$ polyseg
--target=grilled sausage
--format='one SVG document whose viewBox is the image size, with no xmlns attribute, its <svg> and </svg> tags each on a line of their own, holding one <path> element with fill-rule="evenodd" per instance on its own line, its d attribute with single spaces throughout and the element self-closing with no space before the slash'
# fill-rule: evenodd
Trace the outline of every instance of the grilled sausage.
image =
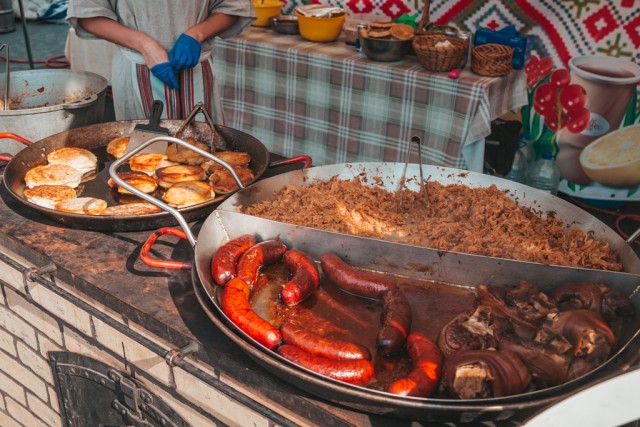
<svg viewBox="0 0 640 427">
<path fill-rule="evenodd" d="M 427 397 L 431 395 L 436 388 L 439 380 L 442 363 L 442 355 L 437 345 L 420 333 L 418 332 L 412 332 L 407 339 L 407 350 L 412 360 L 413 368 L 407 377 L 402 378 L 390 384 L 387 390 L 390 393 L 404 396 L 423 397 Z"/>
<path fill-rule="evenodd" d="M 285 245 L 278 240 L 267 240 L 253 246 L 244 253 L 240 258 L 237 265 L 237 276 L 246 282 L 252 288 L 257 279 L 259 270 L 262 266 L 271 264 L 279 261 L 287 249 Z"/>
<path fill-rule="evenodd" d="M 296 250 L 288 250 L 283 257 L 283 263 L 293 272 L 293 277 L 283 287 L 281 293 L 281 297 L 284 304 L 289 307 L 294 306 L 306 299 L 318 286 L 319 280 L 319 274 L 315 262 L 310 256 L 303 252 Z"/>
<path fill-rule="evenodd" d="M 223 286 L 226 282 L 236 275 L 236 267 L 238 260 L 243 253 L 256 244 L 256 238 L 252 235 L 247 234 L 239 237 L 228 242 L 219 248 L 212 259 L 211 266 L 211 273 L 215 282 L 219 285 Z"/>
<path fill-rule="evenodd" d="M 346 264 L 335 253 L 326 253 L 321 256 L 321 264 L 324 274 L 335 284 L 339 287 L 348 292 L 356 295 L 376 299 L 381 299 L 384 292 L 390 289 L 396 289 L 397 285 L 394 283 L 374 274 L 353 268 Z"/>
<path fill-rule="evenodd" d="M 377 337 L 376 345 L 384 356 L 392 354 L 401 348 L 410 331 L 412 320 L 412 315 L 411 308 L 407 299 L 400 289 L 394 289 L 384 292 L 382 297 L 383 301 L 383 310 L 382 325 Z"/>
<path fill-rule="evenodd" d="M 249 285 L 243 280 L 236 277 L 227 282 L 221 297 L 221 305 L 223 311 L 236 326 L 263 345 L 270 349 L 276 348 L 281 343 L 281 335 L 279 331 L 268 322 L 256 314 L 251 307 L 248 300 L 250 291 Z"/>
<path fill-rule="evenodd" d="M 351 342 L 325 337 L 293 324 L 294 323 L 286 322 L 280 327 L 283 343 L 293 345 L 313 355 L 336 360 L 356 360 L 363 359 L 370 360 L 371 356 L 369 350 L 365 347 Z"/>
<path fill-rule="evenodd" d="M 352 384 L 361 385 L 365 384 L 373 377 L 374 369 L 371 362 L 363 359 L 359 360 L 335 360 L 313 355 L 293 345 L 284 344 L 277 348 L 278 354 L 291 361 L 305 368 L 330 378 Z"/>
</svg>

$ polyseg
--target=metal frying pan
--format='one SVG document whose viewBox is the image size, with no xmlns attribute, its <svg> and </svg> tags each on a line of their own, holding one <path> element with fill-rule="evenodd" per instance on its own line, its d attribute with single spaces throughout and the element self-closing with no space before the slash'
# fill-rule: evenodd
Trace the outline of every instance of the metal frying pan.
<svg viewBox="0 0 640 427">
<path fill-rule="evenodd" d="M 112 199 L 107 183 L 109 176 L 108 170 L 113 161 L 106 151 L 107 143 L 114 138 L 131 134 L 136 124 L 146 122 L 143 120 L 102 123 L 74 129 L 50 136 L 29 145 L 12 157 L 4 172 L 4 184 L 8 190 L 5 194 L 45 216 L 72 228 L 105 231 L 128 231 L 154 229 L 163 226 L 176 224 L 175 218 L 167 212 L 128 216 L 99 216 L 65 213 L 39 206 L 28 201 L 23 195 L 25 173 L 33 167 L 47 163 L 47 154 L 61 147 L 79 147 L 93 152 L 98 158 L 98 177 L 85 183 L 81 196 L 90 196 L 104 199 L 111 205 L 117 203 Z M 238 130 L 224 126 L 214 125 L 215 134 L 207 124 L 192 121 L 184 132 L 183 137 L 193 136 L 196 140 L 216 146 L 216 150 L 244 151 L 249 153 L 252 159 L 249 166 L 255 176 L 254 181 L 260 178 L 270 164 L 269 152 L 261 142 L 252 136 Z M 217 197 L 204 203 L 180 209 L 180 213 L 189 221 L 196 220 L 210 213 L 214 206 L 229 195 L 218 195 Z M 160 125 L 169 129 L 172 135 L 185 123 L 179 120 L 161 120 Z M 24 139 L 12 134 L 0 134 L 0 137 L 9 137 L 24 141 Z"/>
<path fill-rule="evenodd" d="M 174 233 L 190 240 L 195 250 L 193 269 L 194 287 L 203 307 L 213 322 L 258 363 L 281 378 L 309 392 L 338 403 L 376 413 L 429 421 L 477 421 L 489 419 L 503 419 L 517 411 L 531 410 L 545 406 L 587 384 L 600 375 L 614 371 L 638 343 L 640 332 L 639 320 L 627 325 L 616 353 L 604 364 L 587 375 L 559 386 L 508 397 L 467 401 L 448 399 L 402 397 L 332 380 L 295 365 L 259 344 L 232 323 L 221 310 L 218 286 L 214 284 L 210 271 L 211 258 L 218 248 L 227 241 L 246 233 L 254 234 L 258 239 L 269 239 L 277 236 L 290 247 L 305 251 L 317 260 L 323 252 L 331 251 L 348 256 L 350 265 L 387 272 L 410 278 L 437 280 L 471 288 L 483 283 L 498 286 L 512 285 L 520 280 L 527 280 L 545 291 L 563 283 L 583 281 L 600 282 L 629 295 L 636 309 L 640 312 L 640 276 L 635 274 L 563 267 L 443 251 L 324 231 L 277 222 L 238 213 L 235 208 L 240 200 L 256 200 L 262 195 L 273 194 L 273 188 L 279 183 L 296 183 L 298 175 L 311 181 L 322 176 L 324 180 L 348 170 L 350 174 L 359 174 L 363 168 L 377 173 L 386 168 L 386 172 L 402 172 L 401 164 L 371 164 L 335 165 L 313 168 L 302 172 L 296 171 L 266 180 L 246 188 L 228 200 L 208 217 L 200 231 L 201 239 L 196 242 L 190 230 L 185 229 L 183 234 L 176 229 Z M 445 182 L 456 174 L 462 174 L 471 182 L 485 176 L 447 168 L 427 168 L 427 176 Z M 510 184 L 498 178 L 486 177 L 504 187 Z M 417 177 L 416 168 L 412 165 L 408 176 Z M 177 263 L 180 268 L 191 268 L 191 263 Z M 527 188 L 535 196 L 543 193 Z M 587 213 L 576 215 L 586 221 Z M 637 268 L 630 259 L 631 269 Z M 513 196 L 524 197 L 523 193 Z"/>
</svg>

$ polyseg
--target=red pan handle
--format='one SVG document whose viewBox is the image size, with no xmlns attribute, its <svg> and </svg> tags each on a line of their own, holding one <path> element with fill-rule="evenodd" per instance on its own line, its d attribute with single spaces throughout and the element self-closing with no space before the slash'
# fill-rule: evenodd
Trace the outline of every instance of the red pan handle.
<svg viewBox="0 0 640 427">
<path fill-rule="evenodd" d="M 191 269 L 192 265 L 191 262 L 186 262 L 167 260 L 161 260 L 150 256 L 149 253 L 157 239 L 162 235 L 166 234 L 176 236 L 181 238 L 187 240 L 186 234 L 182 231 L 175 228 L 165 227 L 159 229 L 147 238 L 140 251 L 140 259 L 147 265 L 156 268 L 160 268 L 176 270 L 186 270 Z"/>
<path fill-rule="evenodd" d="M 0 132 L 0 139 L 12 139 L 22 143 L 27 146 L 32 144 L 33 142 L 16 134 L 7 132 Z M 6 161 L 8 162 L 12 160 L 13 156 L 5 155 L 0 154 L 0 161 Z"/>
<path fill-rule="evenodd" d="M 9 139 L 13 139 L 24 144 L 25 145 L 30 145 L 34 143 L 29 140 L 25 138 L 13 133 L 5 132 L 0 132 L 0 139 L 4 139 L 5 138 Z"/>
<path fill-rule="evenodd" d="M 310 168 L 312 165 L 312 160 L 310 156 L 304 155 L 299 156 L 286 159 L 279 161 L 272 162 L 269 166 L 271 168 L 302 162 L 304 162 L 303 169 Z"/>
</svg>

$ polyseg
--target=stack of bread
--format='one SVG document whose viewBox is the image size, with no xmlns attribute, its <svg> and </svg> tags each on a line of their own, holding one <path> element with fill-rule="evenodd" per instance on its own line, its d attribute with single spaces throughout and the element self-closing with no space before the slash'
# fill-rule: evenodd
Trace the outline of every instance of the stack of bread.
<svg viewBox="0 0 640 427">
<path fill-rule="evenodd" d="M 83 197 L 78 197 L 78 189 L 81 183 L 94 178 L 97 169 L 98 161 L 96 156 L 86 149 L 74 147 L 65 147 L 50 152 L 47 156 L 47 164 L 34 167 L 27 172 L 24 177 L 26 188 L 23 193 L 27 200 L 39 206 L 71 213 L 94 214 L 105 208 L 108 203 L 99 199 Z"/>
<path fill-rule="evenodd" d="M 402 24 L 387 22 L 373 22 L 368 24 L 367 28 L 362 30 L 362 35 L 366 37 L 387 40 L 411 40 L 414 36 L 414 29 L 410 26 L 406 24 Z"/>
</svg>

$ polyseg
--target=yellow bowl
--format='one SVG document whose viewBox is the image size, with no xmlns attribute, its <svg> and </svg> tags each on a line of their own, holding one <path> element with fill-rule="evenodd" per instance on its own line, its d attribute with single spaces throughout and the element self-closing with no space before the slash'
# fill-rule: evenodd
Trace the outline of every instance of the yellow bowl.
<svg viewBox="0 0 640 427">
<path fill-rule="evenodd" d="M 283 4 L 281 1 L 267 0 L 262 1 L 258 0 L 254 0 L 254 6 L 256 13 L 257 19 L 251 25 L 261 27 L 266 27 L 270 26 L 270 21 L 272 17 L 279 16 L 281 13 L 281 8 Z"/>
<path fill-rule="evenodd" d="M 297 11 L 295 12 L 298 17 L 299 30 L 302 37 L 308 40 L 318 42 L 330 42 L 335 40 L 340 36 L 341 30 L 346 18 L 346 12 L 339 16 L 330 18 L 316 17 L 309 17 L 302 15 Z"/>
</svg>

